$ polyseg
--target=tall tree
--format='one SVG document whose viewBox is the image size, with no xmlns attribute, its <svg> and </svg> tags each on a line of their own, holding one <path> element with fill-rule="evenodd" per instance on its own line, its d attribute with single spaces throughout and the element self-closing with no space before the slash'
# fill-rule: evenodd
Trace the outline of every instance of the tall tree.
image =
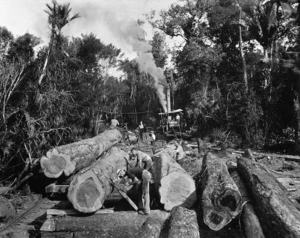
<svg viewBox="0 0 300 238">
<path fill-rule="evenodd" d="M 51 30 L 50 41 L 48 50 L 41 74 L 38 81 L 38 83 L 40 86 L 46 74 L 47 67 L 50 55 L 52 51 L 57 45 L 61 36 L 61 32 L 63 27 L 73 20 L 79 17 L 78 13 L 72 16 L 70 16 L 71 9 L 70 7 L 70 3 L 64 4 L 62 5 L 57 3 L 56 0 L 52 0 L 52 5 L 51 7 L 48 3 L 46 5 L 48 9 L 44 11 L 48 14 L 48 22 L 50 26 Z"/>
</svg>

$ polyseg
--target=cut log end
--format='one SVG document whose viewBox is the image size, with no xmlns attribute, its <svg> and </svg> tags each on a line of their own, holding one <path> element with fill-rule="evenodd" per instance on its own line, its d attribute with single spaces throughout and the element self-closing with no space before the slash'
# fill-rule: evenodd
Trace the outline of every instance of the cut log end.
<svg viewBox="0 0 300 238">
<path fill-rule="evenodd" d="M 228 211 L 232 216 L 236 216 L 240 211 L 241 203 L 241 195 L 237 192 L 236 191 L 231 189 L 227 189 L 219 198 L 217 201 L 219 207 Z"/>
<path fill-rule="evenodd" d="M 230 214 L 226 213 L 222 210 L 218 210 L 215 208 L 210 209 L 207 214 L 204 214 L 203 220 L 206 225 L 212 230 L 217 231 L 221 229 L 229 223 L 232 219 L 229 215 Z"/>
<path fill-rule="evenodd" d="M 161 186 L 159 190 L 161 197 L 161 203 L 165 205 L 164 206 L 165 210 L 169 211 L 175 206 L 182 205 L 183 203 L 185 207 L 191 207 L 195 202 L 197 198 L 195 193 L 193 193 L 195 190 L 195 185 L 193 179 L 179 172 L 173 172 L 166 177 L 162 178 L 160 182 L 161 182 Z"/>
<path fill-rule="evenodd" d="M 207 209 L 206 212 L 207 212 L 204 216 L 204 223 L 209 226 L 210 229 L 217 231 L 221 229 L 225 226 L 235 217 L 240 213 L 241 209 L 241 198 L 240 194 L 233 190 L 229 189 L 228 189 L 221 196 L 220 195 L 216 201 L 216 203 L 217 203 L 215 207 L 211 209 Z"/>
<path fill-rule="evenodd" d="M 45 175 L 50 178 L 57 178 L 63 173 L 67 166 L 70 162 L 70 156 L 66 155 L 60 154 L 55 150 L 53 150 L 52 153 L 48 153 L 46 158 L 45 156 L 41 158 L 40 163 Z"/>
<path fill-rule="evenodd" d="M 72 203 L 75 209 L 81 212 L 87 213 L 96 211 L 102 207 L 103 203 L 102 203 L 105 192 L 100 182 L 94 173 L 90 170 L 82 174 L 72 181 L 70 188 L 73 190 L 68 192 L 68 198 Z"/>
</svg>

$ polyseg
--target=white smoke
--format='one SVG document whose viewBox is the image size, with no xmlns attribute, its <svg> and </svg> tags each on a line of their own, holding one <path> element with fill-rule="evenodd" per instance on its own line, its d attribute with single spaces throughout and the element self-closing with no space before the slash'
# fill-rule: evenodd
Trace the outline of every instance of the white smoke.
<svg viewBox="0 0 300 238">
<path fill-rule="evenodd" d="M 67 30 L 71 32 L 76 32 L 78 27 L 82 26 L 82 29 L 89 29 L 94 33 L 101 31 L 97 27 L 102 26 L 101 30 L 106 32 L 106 36 L 110 39 L 100 38 L 105 43 L 111 43 L 122 50 L 128 56 L 135 59 L 138 64 L 141 71 L 148 73 L 154 78 L 154 85 L 156 89 L 159 100 L 164 111 L 167 112 L 167 100 L 164 92 L 164 88 L 167 83 L 162 69 L 156 66 L 153 56 L 151 52 L 152 46 L 146 39 L 146 31 L 138 24 L 136 20 L 129 18 L 127 14 L 120 14 L 120 6 L 117 8 L 106 7 L 104 4 L 102 8 L 97 5 L 88 4 L 86 8 L 81 8 L 77 11 L 77 5 L 72 2 L 72 5 L 74 12 L 79 12 L 81 16 L 74 24 L 71 23 Z"/>
</svg>

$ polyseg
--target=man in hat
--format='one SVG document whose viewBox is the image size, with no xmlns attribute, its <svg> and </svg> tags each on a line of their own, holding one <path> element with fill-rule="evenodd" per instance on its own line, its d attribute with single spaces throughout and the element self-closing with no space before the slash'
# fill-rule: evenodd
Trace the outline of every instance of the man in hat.
<svg viewBox="0 0 300 238">
<path fill-rule="evenodd" d="M 152 172 L 151 171 L 153 164 L 152 157 L 147 154 L 143 152 L 138 150 L 135 148 L 134 147 L 131 151 L 131 158 L 132 156 L 136 157 L 137 161 L 136 167 L 142 168 L 150 172 Z"/>
</svg>

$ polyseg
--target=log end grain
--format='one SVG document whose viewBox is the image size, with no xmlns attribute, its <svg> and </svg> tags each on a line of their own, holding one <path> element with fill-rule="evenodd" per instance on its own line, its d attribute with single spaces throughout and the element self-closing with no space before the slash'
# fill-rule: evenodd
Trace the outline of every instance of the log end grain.
<svg viewBox="0 0 300 238">
<path fill-rule="evenodd" d="M 74 164 L 70 161 L 70 157 L 71 156 L 60 153 L 55 149 L 52 150 L 47 152 L 47 157 L 43 156 L 40 161 L 41 168 L 42 168 L 45 175 L 50 178 L 58 178 L 64 171 L 66 175 L 69 175 L 75 168 Z M 64 170 L 68 169 L 67 170 L 67 171 Z"/>
<path fill-rule="evenodd" d="M 70 185 L 68 193 L 68 198 L 72 203 L 75 209 L 81 212 L 87 213 L 96 211 L 102 207 L 103 203 L 103 197 L 105 196 L 105 192 L 103 188 L 98 179 L 91 169 L 83 173 L 79 176 L 75 176 Z"/>
<path fill-rule="evenodd" d="M 197 199 L 195 191 L 196 189 L 194 181 L 190 176 L 180 171 L 178 171 L 169 174 L 161 179 L 160 183 L 161 183 L 159 190 L 160 195 L 161 199 L 160 203 L 164 204 L 164 209 L 169 212 L 173 207 L 184 204 L 184 206 L 189 208 L 193 206 Z"/>
</svg>

